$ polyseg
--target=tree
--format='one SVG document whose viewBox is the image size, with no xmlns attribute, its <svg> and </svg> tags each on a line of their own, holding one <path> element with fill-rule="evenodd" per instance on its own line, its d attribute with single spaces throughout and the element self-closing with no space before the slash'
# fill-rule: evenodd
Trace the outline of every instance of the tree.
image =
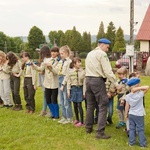
<svg viewBox="0 0 150 150">
<path fill-rule="evenodd" d="M 29 48 L 31 51 L 32 52 L 37 48 L 38 48 L 40 44 L 42 44 L 46 43 L 45 36 L 43 34 L 42 29 L 41 31 L 38 27 L 34 26 L 30 29 L 28 37 L 28 44 Z"/>
<path fill-rule="evenodd" d="M 2 32 L 0 32 L 0 50 L 3 51 L 4 51 L 5 43 L 7 40 L 7 36 Z"/>
<path fill-rule="evenodd" d="M 101 38 L 104 38 L 105 37 L 104 26 L 103 22 L 101 22 L 100 25 L 98 33 L 96 37 L 96 43 L 95 47 L 97 47 L 98 40 Z"/>
<path fill-rule="evenodd" d="M 50 31 L 48 36 L 50 40 L 50 43 L 53 45 L 58 45 L 59 44 L 58 41 L 59 41 L 57 37 L 58 37 L 57 32 L 58 31 Z"/>
<path fill-rule="evenodd" d="M 123 31 L 121 27 L 119 27 L 116 33 L 114 47 L 113 48 L 113 52 L 121 52 L 125 50 L 125 44 L 124 35 Z"/>
<path fill-rule="evenodd" d="M 21 53 L 20 52 L 22 49 L 23 40 L 19 37 L 13 37 L 13 40 L 15 44 L 15 51 L 13 52 L 17 53 Z"/>
<path fill-rule="evenodd" d="M 115 35 L 116 29 L 112 21 L 111 21 L 108 26 L 107 28 L 106 37 L 108 39 L 111 41 L 110 50 L 111 52 L 114 46 L 115 39 Z"/>
</svg>

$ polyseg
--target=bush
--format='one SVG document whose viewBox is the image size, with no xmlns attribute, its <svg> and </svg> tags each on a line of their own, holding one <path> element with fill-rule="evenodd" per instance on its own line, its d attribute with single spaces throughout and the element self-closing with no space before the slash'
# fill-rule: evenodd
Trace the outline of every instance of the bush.
<svg viewBox="0 0 150 150">
<path fill-rule="evenodd" d="M 87 54 L 87 52 L 81 52 L 79 55 L 80 58 L 86 58 Z"/>
</svg>

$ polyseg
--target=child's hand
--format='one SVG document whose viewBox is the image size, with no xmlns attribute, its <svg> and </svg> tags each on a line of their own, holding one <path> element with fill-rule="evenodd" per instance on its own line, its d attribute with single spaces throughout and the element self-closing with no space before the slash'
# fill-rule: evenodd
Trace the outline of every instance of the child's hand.
<svg viewBox="0 0 150 150">
<path fill-rule="evenodd" d="M 107 94 L 108 98 L 111 98 L 111 93 L 108 92 Z"/>
<path fill-rule="evenodd" d="M 70 93 L 68 93 L 68 97 L 70 100 L 71 96 Z"/>
<path fill-rule="evenodd" d="M 63 85 L 60 87 L 60 91 L 63 91 L 64 90 L 64 86 Z"/>
<path fill-rule="evenodd" d="M 16 77 L 19 77 L 19 74 L 14 73 L 13 75 Z"/>
<path fill-rule="evenodd" d="M 37 90 L 37 86 L 35 84 L 34 86 L 34 90 Z"/>
</svg>

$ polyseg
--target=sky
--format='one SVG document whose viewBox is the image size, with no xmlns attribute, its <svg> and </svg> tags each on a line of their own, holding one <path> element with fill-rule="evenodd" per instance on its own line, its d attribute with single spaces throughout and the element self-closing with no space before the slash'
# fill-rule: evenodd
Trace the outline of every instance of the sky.
<svg viewBox="0 0 150 150">
<path fill-rule="evenodd" d="M 36 26 L 42 30 L 44 35 L 48 35 L 50 31 L 56 31 L 61 30 L 64 32 L 69 29 L 73 29 L 73 26 L 75 26 L 77 31 L 79 31 L 81 34 L 86 31 L 91 33 L 91 35 L 97 35 L 101 21 L 103 21 L 104 25 L 105 32 L 107 31 L 107 27 L 112 20 L 117 30 L 119 26 L 124 30 L 124 34 L 130 34 L 130 0 L 0 0 L 0 31 L 4 32 L 8 36 L 28 36 L 30 29 L 34 26 Z M 150 4 L 150 0 L 134 0 L 134 22 L 138 22 L 138 24 L 134 26 L 134 34 L 137 34 L 141 24 L 143 20 L 148 7 Z"/>
</svg>

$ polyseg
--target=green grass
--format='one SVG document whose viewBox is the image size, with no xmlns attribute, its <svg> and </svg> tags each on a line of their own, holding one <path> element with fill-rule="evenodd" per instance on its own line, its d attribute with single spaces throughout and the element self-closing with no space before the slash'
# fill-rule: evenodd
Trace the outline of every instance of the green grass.
<svg viewBox="0 0 150 150">
<path fill-rule="evenodd" d="M 43 97 L 41 89 L 39 88 L 36 94 L 36 110 L 35 114 L 25 114 L 25 105 L 24 110 L 18 112 L 8 109 L 4 108 L 0 108 L 0 150 L 122 150 L 137 150 L 141 148 L 137 145 L 133 147 L 130 147 L 127 145 L 128 139 L 125 132 L 121 129 L 116 129 L 115 127 L 117 123 L 116 101 L 115 99 L 114 113 L 113 120 L 114 124 L 110 126 L 108 124 L 106 127 L 106 133 L 111 135 L 113 138 L 106 140 L 99 140 L 95 139 L 95 131 L 91 134 L 86 134 L 84 127 L 80 128 L 76 128 L 71 124 L 64 125 L 56 123 L 58 122 L 47 118 L 48 117 L 40 117 L 38 116 L 41 110 L 42 106 L 42 97 Z M 150 143 L 150 127 L 149 129 L 150 123 L 149 119 L 150 117 L 150 108 L 149 110 L 150 104 L 149 100 L 150 98 L 150 92 L 148 92 L 145 97 L 146 110 L 147 114 L 145 117 L 145 127 L 146 127 L 145 131 L 148 143 Z M 142 83 L 144 85 L 150 85 L 149 77 L 141 77 Z M 21 90 L 21 94 L 23 105 L 25 104 L 22 91 Z M 97 125 L 94 125 L 94 129 L 96 130 Z M 149 144 L 147 149 L 150 149 L 150 144 Z"/>
</svg>

